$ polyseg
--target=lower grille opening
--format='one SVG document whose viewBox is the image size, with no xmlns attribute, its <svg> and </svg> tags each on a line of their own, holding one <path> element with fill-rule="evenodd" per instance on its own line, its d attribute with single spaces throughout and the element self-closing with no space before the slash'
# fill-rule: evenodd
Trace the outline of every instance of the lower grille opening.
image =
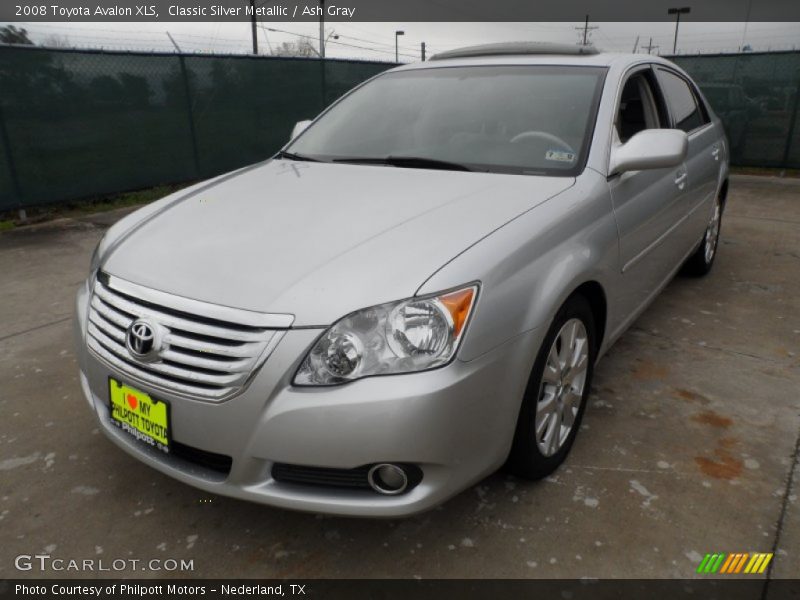
<svg viewBox="0 0 800 600">
<path fill-rule="evenodd" d="M 278 482 L 321 487 L 369 491 L 376 494 L 369 481 L 369 472 L 374 465 L 370 464 L 350 469 L 339 469 L 335 468 L 294 465 L 282 463 L 274 463 L 271 474 L 274 480 Z M 407 492 L 417 485 L 422 479 L 422 470 L 415 465 L 401 463 L 400 465 L 405 471 L 409 482 L 403 493 Z"/>
<path fill-rule="evenodd" d="M 226 475 L 230 472 L 232 464 L 232 458 L 226 455 L 214 453 L 203 450 L 174 441 L 170 441 L 170 454 L 197 465 Z"/>
</svg>

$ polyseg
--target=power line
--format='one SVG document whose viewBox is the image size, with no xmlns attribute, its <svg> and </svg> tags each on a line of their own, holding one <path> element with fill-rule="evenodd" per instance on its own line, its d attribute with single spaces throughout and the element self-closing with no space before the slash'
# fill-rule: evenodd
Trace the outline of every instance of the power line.
<svg viewBox="0 0 800 600">
<path fill-rule="evenodd" d="M 653 45 L 653 37 L 650 37 L 650 40 L 648 45 L 643 45 L 642 48 L 646 48 L 648 52 L 648 54 L 652 54 L 652 50 L 660 48 L 660 46 L 658 45 Z"/>
<path fill-rule="evenodd" d="M 394 51 L 380 49 L 346 43 L 331 39 L 327 42 L 341 46 L 358 49 L 374 52 L 393 55 Z M 317 38 L 313 36 L 285 30 L 271 27 L 267 27 L 263 25 L 259 25 L 259 26 L 268 30 L 296 36 L 307 39 L 312 39 L 316 40 Z M 417 59 L 417 55 L 413 55 L 402 53 L 400 55 L 405 57 Z"/>
<path fill-rule="evenodd" d="M 379 45 L 394 48 L 394 45 L 367 39 L 350 36 L 349 35 L 339 34 L 339 38 L 345 38 L 357 41 Z M 416 49 L 416 47 L 404 45 L 400 45 L 399 48 L 411 51 Z"/>
</svg>

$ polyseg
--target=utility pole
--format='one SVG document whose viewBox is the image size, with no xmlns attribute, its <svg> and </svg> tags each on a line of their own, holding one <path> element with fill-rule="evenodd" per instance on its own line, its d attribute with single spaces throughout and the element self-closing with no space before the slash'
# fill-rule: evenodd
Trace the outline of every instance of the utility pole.
<svg viewBox="0 0 800 600">
<path fill-rule="evenodd" d="M 691 12 L 691 7 L 682 7 L 680 8 L 669 8 L 667 12 L 671 15 L 672 14 L 676 14 L 676 26 L 675 31 L 673 51 L 673 55 L 677 53 L 677 45 L 679 26 L 680 22 L 681 14 L 687 14 Z"/>
<path fill-rule="evenodd" d="M 749 0 L 748 5 L 747 12 L 745 18 L 744 28 L 742 36 L 742 42 L 740 46 L 740 52 L 742 52 L 742 49 L 745 45 L 745 40 L 747 33 L 748 25 L 752 8 L 752 4 L 753 0 Z"/>
<path fill-rule="evenodd" d="M 657 45 L 653 45 L 653 38 L 651 37 L 648 45 L 642 47 L 647 49 L 649 55 L 650 54 L 651 54 L 653 49 L 657 49 L 661 46 Z"/>
<path fill-rule="evenodd" d="M 579 31 L 583 30 L 582 43 L 580 44 L 584 46 L 588 45 L 589 32 L 600 28 L 597 26 L 589 26 L 589 17 L 588 13 L 585 17 L 585 23 L 583 27 L 575 27 L 575 29 Z"/>
<path fill-rule="evenodd" d="M 423 62 L 426 61 L 426 44 L 425 42 L 421 42 L 421 59 Z"/>
<path fill-rule="evenodd" d="M 319 35 L 319 54 L 321 59 L 325 59 L 325 50 L 324 27 L 324 8 L 325 0 L 319 0 L 320 12 Z"/>
<path fill-rule="evenodd" d="M 251 28 L 252 40 L 253 54 L 256 55 L 258 54 L 257 29 L 257 22 L 255 8 L 255 0 L 249 0 L 250 7 L 251 13 Z"/>
</svg>

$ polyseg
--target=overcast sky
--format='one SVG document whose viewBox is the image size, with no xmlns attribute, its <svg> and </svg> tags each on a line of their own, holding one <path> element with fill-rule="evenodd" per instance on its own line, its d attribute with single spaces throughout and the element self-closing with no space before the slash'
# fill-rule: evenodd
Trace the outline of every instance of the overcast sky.
<svg viewBox="0 0 800 600">
<path fill-rule="evenodd" d="M 399 38 L 400 58 L 403 62 L 419 60 L 420 42 L 426 41 L 429 54 L 461 46 L 491 42 L 529 40 L 576 43 L 582 34 L 583 23 L 355 23 L 331 23 L 326 26 L 326 34 L 339 35 L 338 40 L 331 38 L 326 47 L 328 57 L 394 60 L 394 31 L 403 30 L 406 34 Z M 190 52 L 249 53 L 252 47 L 250 23 L 17 23 L 18 27 L 26 28 L 35 44 L 58 41 L 69 46 L 114 49 L 171 51 L 173 47 L 166 33 L 170 32 L 182 50 Z M 703 23 L 681 22 L 677 50 L 682 53 L 722 51 L 734 52 L 744 45 L 750 45 L 753 50 L 775 50 L 800 49 L 800 23 Z M 631 52 L 638 40 L 638 52 L 649 44 L 652 36 L 655 53 L 671 53 L 675 28 L 674 23 L 591 23 L 590 40 L 603 50 Z M 260 22 L 258 41 L 260 53 L 269 53 L 270 48 L 286 41 L 309 39 L 316 45 L 320 28 L 315 23 L 298 23 Z"/>
</svg>

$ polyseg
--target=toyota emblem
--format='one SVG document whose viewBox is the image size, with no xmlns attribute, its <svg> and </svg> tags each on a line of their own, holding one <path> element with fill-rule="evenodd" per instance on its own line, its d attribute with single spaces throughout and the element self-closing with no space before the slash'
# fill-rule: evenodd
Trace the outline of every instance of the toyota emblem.
<svg viewBox="0 0 800 600">
<path fill-rule="evenodd" d="M 152 360 L 156 358 L 160 349 L 160 330 L 156 324 L 146 319 L 138 319 L 132 323 L 128 329 L 126 337 L 126 346 L 130 354 L 135 358 L 144 361 Z"/>
</svg>

